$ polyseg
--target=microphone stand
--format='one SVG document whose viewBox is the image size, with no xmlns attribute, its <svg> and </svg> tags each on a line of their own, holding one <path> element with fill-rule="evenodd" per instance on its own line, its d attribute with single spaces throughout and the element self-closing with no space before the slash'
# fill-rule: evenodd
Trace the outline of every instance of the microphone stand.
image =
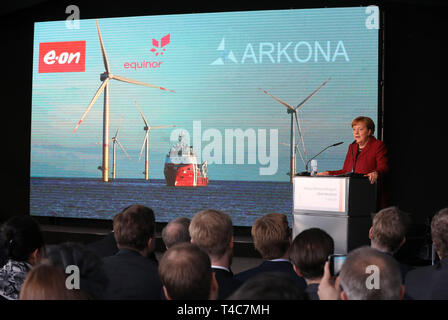
<svg viewBox="0 0 448 320">
<path fill-rule="evenodd" d="M 306 171 L 296 174 L 296 176 L 310 176 L 310 173 L 308 171 L 308 165 L 310 162 L 310 161 L 314 159 L 319 155 L 329 148 L 332 147 L 342 144 L 344 142 L 340 142 L 333 144 L 329 146 L 328 146 L 321 151 L 317 154 L 307 161 L 305 169 Z"/>
</svg>

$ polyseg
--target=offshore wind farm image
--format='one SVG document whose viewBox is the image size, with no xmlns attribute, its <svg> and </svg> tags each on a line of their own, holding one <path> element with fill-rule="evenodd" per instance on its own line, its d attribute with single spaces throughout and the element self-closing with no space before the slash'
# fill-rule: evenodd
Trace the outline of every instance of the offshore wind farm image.
<svg viewBox="0 0 448 320">
<path fill-rule="evenodd" d="M 80 20 L 79 29 L 68 29 L 64 21 L 36 22 L 34 39 L 30 184 L 30 211 L 32 215 L 44 216 L 109 219 L 129 205 L 138 203 L 153 208 L 157 221 L 166 222 L 178 216 L 192 217 L 199 210 L 214 208 L 229 213 L 235 225 L 250 226 L 256 218 L 271 212 L 290 214 L 292 210 L 292 179 L 297 172 L 308 171 L 308 161 L 327 146 L 341 140 L 345 145 L 329 149 L 318 157 L 319 171 L 341 169 L 352 136 L 350 124 L 354 117 L 362 115 L 377 119 L 378 99 L 378 31 L 366 28 L 365 8 L 330 8 L 326 9 L 284 10 L 164 15 Z"/>
</svg>

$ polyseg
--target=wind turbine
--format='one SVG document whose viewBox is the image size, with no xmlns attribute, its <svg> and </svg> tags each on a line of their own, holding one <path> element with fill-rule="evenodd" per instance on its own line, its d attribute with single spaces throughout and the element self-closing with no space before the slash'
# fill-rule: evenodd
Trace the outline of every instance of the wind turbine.
<svg viewBox="0 0 448 320">
<path fill-rule="evenodd" d="M 145 180 L 149 180 L 149 135 L 151 130 L 155 129 L 159 129 L 173 127 L 177 127 L 174 125 L 154 126 L 150 126 L 139 107 L 137 101 L 134 99 L 137 108 L 145 124 L 145 127 L 143 128 L 146 132 L 144 140 L 142 146 L 139 158 L 140 161 L 144 148 L 145 150 L 145 170 L 144 172 L 145 176 Z"/>
<path fill-rule="evenodd" d="M 290 182 L 292 183 L 296 172 L 296 168 L 295 135 L 295 131 L 294 120 L 297 126 L 305 158 L 307 154 L 306 151 L 303 136 L 298 118 L 298 110 L 326 84 L 332 79 L 330 78 L 325 81 L 316 89 L 300 103 L 295 107 L 276 97 L 265 90 L 261 89 L 264 93 L 270 96 L 275 100 L 283 105 L 287 108 L 287 113 L 291 115 L 290 132 Z M 301 153 L 299 149 L 297 148 L 302 160 L 305 165 L 305 160 Z"/>
<path fill-rule="evenodd" d="M 126 151 L 125 149 L 119 141 L 118 138 L 118 134 L 121 126 L 122 118 L 115 134 L 112 138 L 113 146 L 113 160 L 112 175 L 112 179 L 115 179 L 116 177 L 116 150 L 115 145 L 117 144 L 129 159 L 132 160 L 132 159 Z"/>
<path fill-rule="evenodd" d="M 102 170 L 102 177 L 104 182 L 109 181 L 109 108 L 109 81 L 113 79 L 125 82 L 163 90 L 173 92 L 175 91 L 158 86 L 135 80 L 112 74 L 109 65 L 104 44 L 102 38 L 98 22 L 96 20 L 96 25 L 101 49 L 103 61 L 106 71 L 99 76 L 102 83 L 92 99 L 86 110 L 72 132 L 75 133 L 78 128 L 102 92 L 104 91 L 103 127 L 103 141 L 102 162 L 102 166 L 98 169 Z"/>
</svg>

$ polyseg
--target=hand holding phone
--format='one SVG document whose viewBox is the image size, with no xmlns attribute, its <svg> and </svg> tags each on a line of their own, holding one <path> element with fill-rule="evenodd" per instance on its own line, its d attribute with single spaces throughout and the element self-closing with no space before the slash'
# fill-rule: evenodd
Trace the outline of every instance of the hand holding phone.
<svg viewBox="0 0 448 320">
<path fill-rule="evenodd" d="M 320 282 L 318 289 L 318 295 L 320 300 L 339 300 L 341 297 L 341 292 L 340 281 L 339 277 L 332 277 L 330 274 L 330 262 L 326 260 L 324 268 L 324 274 Z"/>
<path fill-rule="evenodd" d="M 347 256 L 346 255 L 336 254 L 332 254 L 334 255 L 330 255 L 328 259 L 329 263 L 330 271 L 331 276 L 336 276 L 338 275 Z"/>
</svg>

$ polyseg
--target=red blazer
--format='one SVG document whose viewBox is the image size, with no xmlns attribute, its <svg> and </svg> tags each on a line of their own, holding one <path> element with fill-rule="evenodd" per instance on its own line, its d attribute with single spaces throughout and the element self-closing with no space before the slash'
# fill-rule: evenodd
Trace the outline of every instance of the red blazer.
<svg viewBox="0 0 448 320">
<path fill-rule="evenodd" d="M 384 143 L 374 137 L 370 137 L 368 142 L 359 155 L 356 160 L 356 156 L 359 145 L 355 143 L 350 144 L 342 170 L 329 171 L 329 175 L 338 175 L 348 173 L 353 171 L 356 173 L 365 174 L 376 171 L 380 174 L 384 174 L 388 171 L 387 150 Z"/>
</svg>

